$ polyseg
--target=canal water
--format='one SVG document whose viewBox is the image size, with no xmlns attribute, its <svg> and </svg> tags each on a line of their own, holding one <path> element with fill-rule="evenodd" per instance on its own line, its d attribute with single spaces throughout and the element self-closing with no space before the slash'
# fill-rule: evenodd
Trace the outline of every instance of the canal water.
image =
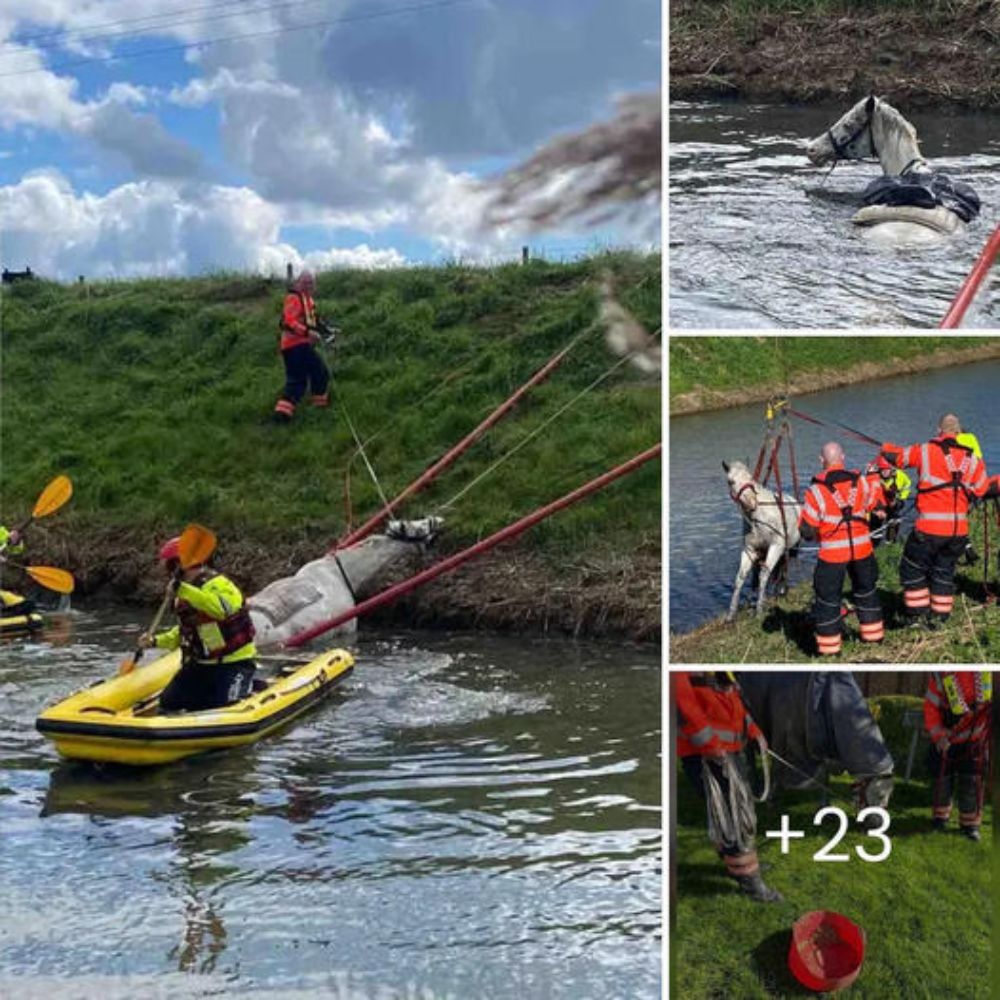
<svg viewBox="0 0 1000 1000">
<path fill-rule="evenodd" d="M 669 255 L 671 328 L 852 327 L 937 326 L 1000 216 L 1000 115 L 977 112 L 898 108 L 915 126 L 923 154 L 933 167 L 974 185 L 983 205 L 980 217 L 962 234 L 929 248 L 887 248 L 874 245 L 849 223 L 866 183 L 882 173 L 876 162 L 838 164 L 832 174 L 807 162 L 804 148 L 849 109 L 847 104 L 797 106 L 728 101 L 677 102 L 670 107 Z M 995 270 L 965 316 L 964 327 L 1000 327 L 1000 277 Z"/>
<path fill-rule="evenodd" d="M 24 998 L 263 997 L 371 1000 L 574 998 L 653 1000 L 660 996 L 660 651 L 637 646 L 458 634 L 366 633 L 355 641 L 356 671 L 331 699 L 281 733 L 247 749 L 211 755 L 152 770 L 104 769 L 61 762 L 32 726 L 37 712 L 73 691 L 111 674 L 138 632 L 134 614 L 77 612 L 53 619 L 45 636 L 0 645 L 0 900 L 0 996 Z"/>
<path fill-rule="evenodd" d="M 730 599 L 742 544 L 742 521 L 729 495 L 722 461 L 742 460 L 753 468 L 764 434 L 764 405 L 760 403 L 715 412 L 670 418 L 670 494 L 669 515 L 670 574 L 670 631 L 685 632 L 725 611 Z M 903 445 L 932 437 L 940 414 L 957 412 L 965 429 L 977 433 L 989 472 L 1000 472 L 1000 422 L 997 418 L 1000 360 L 942 369 L 921 374 L 867 382 L 850 387 L 798 396 L 792 402 L 793 407 L 818 418 L 840 421 L 873 437 Z M 861 467 L 873 458 L 876 449 L 829 428 L 792 420 L 801 493 L 819 468 L 818 454 L 823 442 L 839 439 L 846 451 L 848 467 Z M 792 563 L 792 583 L 811 577 L 814 556 L 804 553 Z M 785 451 L 781 452 L 783 485 L 788 478 Z M 744 601 L 749 600 L 749 583 L 744 591 Z"/>
</svg>

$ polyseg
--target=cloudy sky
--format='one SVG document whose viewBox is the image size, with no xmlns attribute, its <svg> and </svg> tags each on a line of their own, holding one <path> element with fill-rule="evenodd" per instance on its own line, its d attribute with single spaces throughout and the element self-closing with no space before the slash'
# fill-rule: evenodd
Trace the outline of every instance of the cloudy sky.
<svg viewBox="0 0 1000 1000">
<path fill-rule="evenodd" d="M 482 230 L 479 181 L 522 159 L 548 139 L 613 114 L 617 95 L 659 88 L 660 0 L 144 0 L 1 0 L 0 16 L 0 260 L 58 278 L 192 273 L 221 268 L 283 273 L 286 261 L 320 268 L 344 265 L 380 266 L 450 258 L 499 259 L 516 255 L 524 234 Z M 528 241 L 553 257 L 572 256 L 603 243 L 648 245 L 651 235 L 623 223 L 533 235 Z"/>
</svg>

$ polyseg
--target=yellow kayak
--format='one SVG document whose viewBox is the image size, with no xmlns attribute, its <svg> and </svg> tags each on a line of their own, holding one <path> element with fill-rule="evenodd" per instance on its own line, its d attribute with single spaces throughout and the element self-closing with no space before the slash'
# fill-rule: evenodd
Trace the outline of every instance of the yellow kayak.
<svg viewBox="0 0 1000 1000">
<path fill-rule="evenodd" d="M 43 623 L 42 615 L 35 611 L 32 602 L 27 602 L 29 610 L 17 612 L 18 605 L 25 603 L 25 599 L 20 595 L 6 590 L 0 590 L 0 635 L 13 634 L 36 629 L 41 627 Z"/>
<path fill-rule="evenodd" d="M 36 721 L 36 729 L 53 742 L 60 755 L 71 759 L 137 765 L 165 764 L 195 754 L 250 744 L 273 732 L 325 698 L 352 670 L 355 662 L 350 652 L 333 648 L 301 666 L 265 680 L 254 680 L 255 693 L 225 708 L 157 716 L 158 695 L 181 666 L 180 651 L 170 653 L 123 676 L 94 684 L 42 712 Z"/>
</svg>

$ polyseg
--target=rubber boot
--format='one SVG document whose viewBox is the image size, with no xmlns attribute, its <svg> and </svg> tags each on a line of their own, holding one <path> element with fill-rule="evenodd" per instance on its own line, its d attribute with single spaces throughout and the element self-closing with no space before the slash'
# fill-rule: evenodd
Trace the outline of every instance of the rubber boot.
<svg viewBox="0 0 1000 1000">
<path fill-rule="evenodd" d="M 981 834 L 978 826 L 960 826 L 960 832 L 964 837 L 977 842 L 981 840 Z"/>
<path fill-rule="evenodd" d="M 929 609 L 925 609 L 917 612 L 907 612 L 905 620 L 906 627 L 915 629 L 928 627 L 930 615 Z"/>
<path fill-rule="evenodd" d="M 947 820 L 939 818 L 934 818 L 932 821 L 932 827 L 935 832 L 947 832 Z"/>
<path fill-rule="evenodd" d="M 741 891 L 757 902 L 779 902 L 784 899 L 780 893 L 766 885 L 759 871 L 751 875 L 745 875 L 737 878 Z"/>
</svg>

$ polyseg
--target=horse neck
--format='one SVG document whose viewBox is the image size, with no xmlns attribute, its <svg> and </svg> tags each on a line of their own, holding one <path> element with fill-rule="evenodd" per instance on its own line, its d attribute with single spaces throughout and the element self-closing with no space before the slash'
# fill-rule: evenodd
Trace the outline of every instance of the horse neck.
<svg viewBox="0 0 1000 1000">
<path fill-rule="evenodd" d="M 884 174 L 890 176 L 899 176 L 905 168 L 913 163 L 924 163 L 917 143 L 901 117 L 896 117 L 880 109 L 873 117 L 872 126 L 872 137 Z"/>
</svg>

